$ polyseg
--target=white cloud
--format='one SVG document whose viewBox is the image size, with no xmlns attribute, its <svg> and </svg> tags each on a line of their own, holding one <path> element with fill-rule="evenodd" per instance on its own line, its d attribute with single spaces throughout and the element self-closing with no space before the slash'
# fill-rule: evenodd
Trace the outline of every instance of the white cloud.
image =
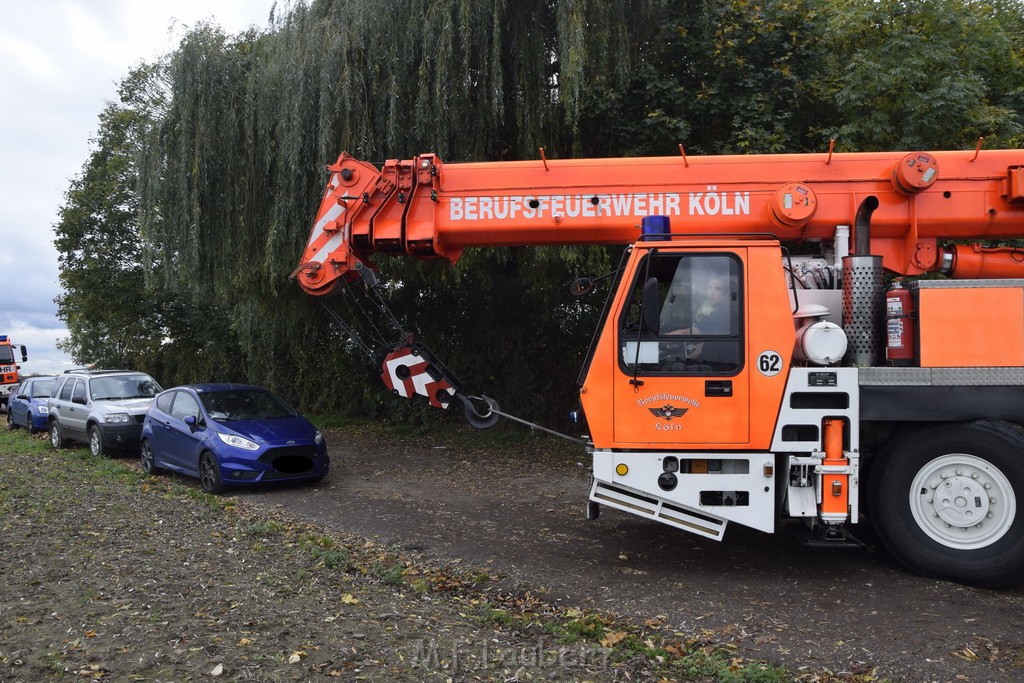
<svg viewBox="0 0 1024 683">
<path fill-rule="evenodd" d="M 264 27 L 275 0 L 177 0 L 173 3 L 148 3 L 135 0 L 40 0 L 7 4 L 0 26 L 0 127 L 0 245 L 0 272 L 4 273 L 5 288 L 0 309 L 0 334 L 8 334 L 19 344 L 30 346 L 30 361 L 23 366 L 26 371 L 54 372 L 71 361 L 55 347 L 55 339 L 67 334 L 56 314 L 55 297 L 60 293 L 57 258 L 52 229 L 70 179 L 78 173 L 89 155 L 89 138 L 97 133 L 98 115 L 106 103 L 116 99 L 116 85 L 136 64 L 154 60 L 174 49 L 187 27 L 203 20 L 218 24 L 228 33 L 238 33 L 254 25 Z"/>
</svg>

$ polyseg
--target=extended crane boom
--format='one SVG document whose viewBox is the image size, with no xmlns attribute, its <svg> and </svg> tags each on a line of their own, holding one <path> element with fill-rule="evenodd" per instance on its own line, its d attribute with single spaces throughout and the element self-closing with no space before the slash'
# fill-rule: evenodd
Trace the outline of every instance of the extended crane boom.
<svg viewBox="0 0 1024 683">
<path fill-rule="evenodd" d="M 772 233 L 782 242 L 832 238 L 836 225 L 852 225 L 862 199 L 875 195 L 880 203 L 872 218 L 870 253 L 883 255 L 885 268 L 901 274 L 916 274 L 941 267 L 942 256 L 935 241 L 1024 237 L 1024 158 L 1015 150 L 979 152 L 803 154 L 563 160 L 445 164 L 434 154 L 386 162 L 381 170 L 344 154 L 330 168 L 330 180 L 298 272 L 298 283 L 310 294 L 326 294 L 373 253 L 457 260 L 466 247 L 633 243 L 639 236 L 639 222 L 646 215 L 668 215 L 683 233 L 721 234 Z"/>
</svg>

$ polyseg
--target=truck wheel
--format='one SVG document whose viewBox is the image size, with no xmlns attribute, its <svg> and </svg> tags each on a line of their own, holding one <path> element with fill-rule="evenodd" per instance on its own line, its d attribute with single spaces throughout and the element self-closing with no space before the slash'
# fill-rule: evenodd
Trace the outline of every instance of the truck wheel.
<svg viewBox="0 0 1024 683">
<path fill-rule="evenodd" d="M 883 543 L 896 559 L 917 573 L 988 587 L 1008 586 L 1024 579 L 1024 430 L 1006 423 L 981 420 L 969 423 L 948 424 L 908 430 L 897 436 L 874 465 L 869 484 L 869 513 Z"/>
<path fill-rule="evenodd" d="M 95 457 L 102 457 L 106 452 L 103 443 L 102 435 L 97 425 L 93 425 L 88 429 L 89 441 L 89 447 L 91 454 Z"/>
<path fill-rule="evenodd" d="M 51 446 L 55 449 L 59 450 L 65 447 L 65 441 L 58 422 L 55 420 L 50 423 L 49 430 Z"/>
</svg>

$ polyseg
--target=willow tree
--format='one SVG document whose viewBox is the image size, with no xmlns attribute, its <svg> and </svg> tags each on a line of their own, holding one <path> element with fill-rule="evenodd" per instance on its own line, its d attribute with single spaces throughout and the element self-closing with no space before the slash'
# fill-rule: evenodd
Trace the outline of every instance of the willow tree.
<svg viewBox="0 0 1024 683">
<path fill-rule="evenodd" d="M 210 24 L 195 27 L 164 65 L 168 106 L 150 131 L 141 179 L 142 227 L 151 257 L 160 263 L 159 284 L 208 320 L 213 347 L 205 353 L 207 379 L 245 378 L 321 404 L 367 403 L 355 358 L 348 354 L 322 312 L 288 280 L 303 247 L 325 180 L 324 167 L 343 150 L 370 161 L 435 151 L 448 161 L 534 157 L 541 145 L 553 156 L 573 154 L 587 135 L 578 124 L 592 86 L 622 87 L 663 3 L 659 0 L 535 0 L 526 2 L 445 0 L 321 0 L 291 8 L 264 31 L 229 37 Z M 546 339 L 565 333 L 565 320 L 552 302 L 553 281 L 563 285 L 575 269 L 598 270 L 607 264 L 603 249 L 473 253 L 444 279 L 421 278 L 422 266 L 399 262 L 384 264 L 386 273 L 418 286 L 422 296 L 395 304 L 413 309 L 434 298 L 474 312 L 451 324 L 422 330 L 425 339 L 437 331 L 441 348 L 462 354 L 480 329 L 508 330 L 509 310 L 520 309 L 521 328 L 530 330 L 510 358 L 503 349 L 474 351 L 496 366 L 513 367 L 520 358 L 538 357 Z M 563 376 L 572 384 L 563 359 L 553 358 L 538 372 Z M 196 379 L 185 365 L 177 379 Z M 415 319 L 415 310 L 398 311 Z"/>
</svg>

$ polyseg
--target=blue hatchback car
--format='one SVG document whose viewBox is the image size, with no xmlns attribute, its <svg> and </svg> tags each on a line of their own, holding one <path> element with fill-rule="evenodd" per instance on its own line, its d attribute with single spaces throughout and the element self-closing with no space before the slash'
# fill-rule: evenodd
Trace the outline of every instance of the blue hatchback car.
<svg viewBox="0 0 1024 683">
<path fill-rule="evenodd" d="M 268 391 L 255 386 L 234 384 L 198 384 L 172 388 L 158 395 L 147 412 L 143 425 L 141 445 L 141 465 L 147 473 L 154 474 L 164 469 L 199 478 L 204 491 L 220 494 L 227 486 L 268 482 L 318 480 L 328 474 L 329 462 L 324 438 L 319 430 L 282 400 Z"/>
<path fill-rule="evenodd" d="M 8 400 L 7 411 L 8 428 L 25 427 L 31 434 L 47 430 L 48 413 L 47 402 L 50 396 L 56 377 L 34 377 L 24 380 L 10 396 Z"/>
</svg>

